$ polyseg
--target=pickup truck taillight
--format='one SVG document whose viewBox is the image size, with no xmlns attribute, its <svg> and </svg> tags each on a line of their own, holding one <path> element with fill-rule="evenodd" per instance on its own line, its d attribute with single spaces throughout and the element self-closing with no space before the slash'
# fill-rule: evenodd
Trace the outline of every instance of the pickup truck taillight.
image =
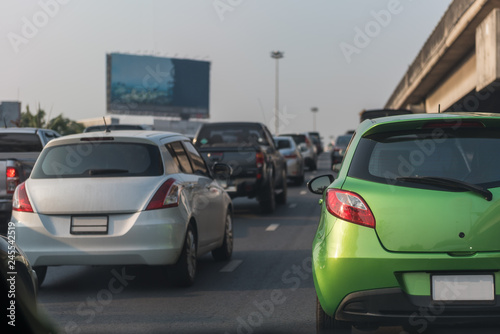
<svg viewBox="0 0 500 334">
<path fill-rule="evenodd" d="M 6 172 L 6 186 L 7 194 L 13 194 L 15 190 L 19 183 L 20 177 L 19 179 L 19 174 L 16 168 L 12 167 L 7 167 Z"/>
<path fill-rule="evenodd" d="M 264 154 L 261 152 L 257 152 L 256 155 L 256 167 L 259 169 L 263 167 L 264 165 Z M 261 179 L 262 178 L 262 174 L 259 170 L 257 174 L 257 179 Z"/>
<path fill-rule="evenodd" d="M 32 207 L 26 191 L 25 181 L 24 183 L 23 181 L 16 189 L 14 193 L 12 206 L 14 211 L 27 212 L 33 212 L 33 208 Z"/>
</svg>

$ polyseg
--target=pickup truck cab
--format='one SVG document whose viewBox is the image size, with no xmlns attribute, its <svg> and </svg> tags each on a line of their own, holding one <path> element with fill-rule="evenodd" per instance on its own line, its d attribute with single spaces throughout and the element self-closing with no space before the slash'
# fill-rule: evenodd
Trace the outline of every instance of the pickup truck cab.
<svg viewBox="0 0 500 334">
<path fill-rule="evenodd" d="M 226 190 L 231 197 L 245 197 L 257 199 L 263 212 L 268 213 L 274 212 L 276 204 L 286 204 L 287 196 L 287 184 L 286 161 L 275 146 L 273 138 L 266 126 L 257 122 L 216 122 L 203 124 L 194 138 L 193 142 L 209 166 L 219 163 L 224 163 L 232 166 L 232 175 L 225 180 L 220 181 L 226 186 Z"/>
<path fill-rule="evenodd" d="M 0 128 L 0 233 L 5 233 L 7 224 L 10 219 L 12 208 L 12 196 L 17 185 L 25 181 L 29 176 L 35 162 L 43 148 L 49 141 L 61 135 L 55 131 L 47 129 L 31 128 Z"/>
</svg>

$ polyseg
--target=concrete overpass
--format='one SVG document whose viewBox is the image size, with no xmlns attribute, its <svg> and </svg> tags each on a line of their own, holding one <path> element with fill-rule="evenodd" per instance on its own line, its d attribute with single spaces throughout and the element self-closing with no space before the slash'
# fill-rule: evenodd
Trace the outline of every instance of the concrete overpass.
<svg viewBox="0 0 500 334">
<path fill-rule="evenodd" d="M 431 113 L 438 112 L 438 105 L 441 111 L 451 110 L 484 111 L 493 111 L 500 112 L 500 0 L 454 0 L 449 7 L 385 105 L 389 109 L 410 109 L 416 112 L 426 112 Z"/>
</svg>

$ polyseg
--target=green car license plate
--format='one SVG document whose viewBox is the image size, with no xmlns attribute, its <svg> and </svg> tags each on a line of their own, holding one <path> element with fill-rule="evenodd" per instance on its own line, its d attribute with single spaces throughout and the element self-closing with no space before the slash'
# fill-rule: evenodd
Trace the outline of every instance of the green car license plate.
<svg viewBox="0 0 500 334">
<path fill-rule="evenodd" d="M 435 301 L 444 301 L 448 302 L 457 301 L 494 301 L 495 296 L 494 281 L 493 275 L 490 274 L 486 275 L 432 275 L 432 299 Z"/>
</svg>

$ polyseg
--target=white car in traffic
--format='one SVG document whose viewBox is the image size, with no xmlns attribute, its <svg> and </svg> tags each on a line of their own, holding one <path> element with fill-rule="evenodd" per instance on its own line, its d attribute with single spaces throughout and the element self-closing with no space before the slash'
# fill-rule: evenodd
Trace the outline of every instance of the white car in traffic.
<svg viewBox="0 0 500 334">
<path fill-rule="evenodd" d="M 51 141 L 43 150 L 28 180 L 17 187 L 14 195 L 12 220 L 16 227 L 16 238 L 37 272 L 40 283 L 44 279 L 47 266 L 62 265 L 173 265 L 168 268 L 177 284 L 188 286 L 194 282 L 197 258 L 210 251 L 216 260 L 227 260 L 232 256 L 233 242 L 231 199 L 215 178 L 227 178 L 231 171 L 229 165 L 217 164 L 209 171 L 204 161 L 187 137 L 175 133 L 148 131 L 117 131 L 115 132 L 89 133 L 67 136 Z"/>
</svg>

